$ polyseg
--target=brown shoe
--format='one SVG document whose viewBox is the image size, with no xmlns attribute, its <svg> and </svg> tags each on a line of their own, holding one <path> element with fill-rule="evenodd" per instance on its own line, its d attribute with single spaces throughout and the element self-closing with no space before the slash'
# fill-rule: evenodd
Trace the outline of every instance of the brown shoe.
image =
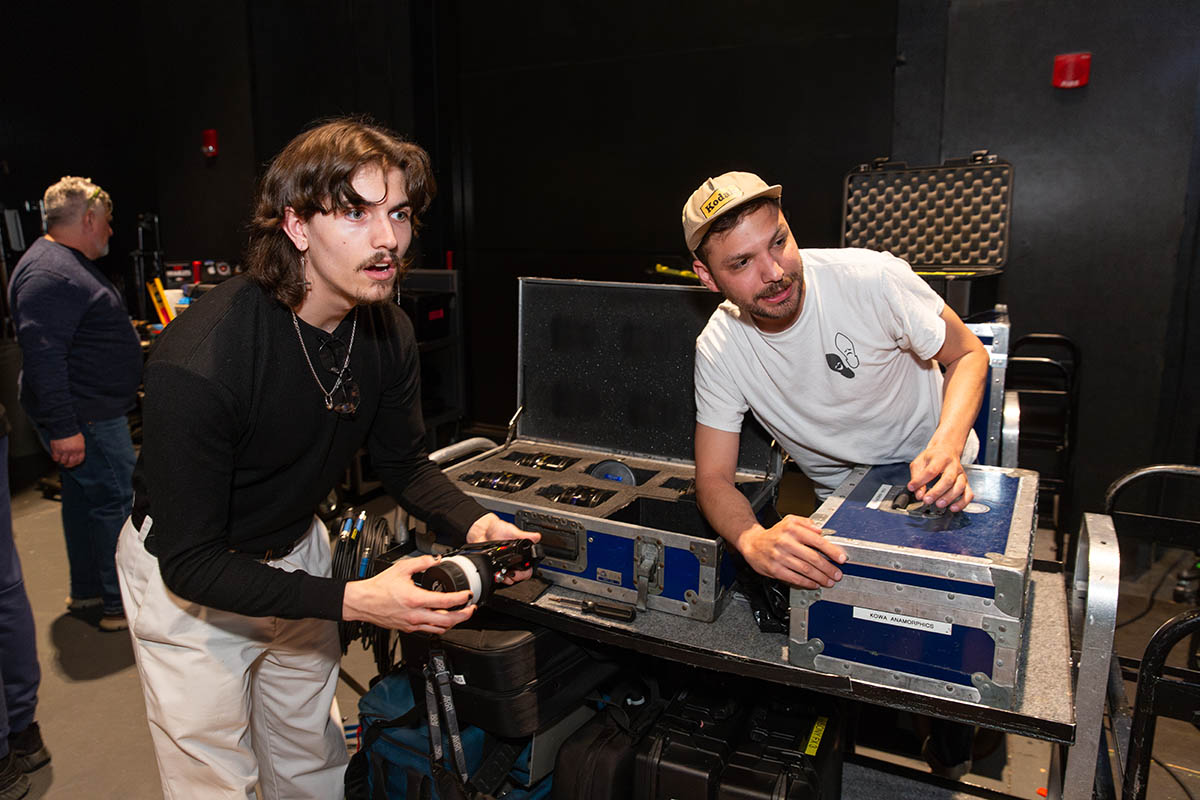
<svg viewBox="0 0 1200 800">
<path fill-rule="evenodd" d="M 31 786 L 29 779 L 17 766 L 12 753 L 10 753 L 0 760 L 0 800 L 19 800 L 27 795 Z"/>
<path fill-rule="evenodd" d="M 92 608 L 99 608 L 102 604 L 102 598 L 98 597 L 77 598 L 71 597 L 66 597 L 66 604 L 68 612 L 73 613 L 80 613 Z"/>
<path fill-rule="evenodd" d="M 123 612 L 113 614 L 106 613 L 100 618 L 99 625 L 100 630 L 107 632 L 114 632 L 127 630 L 129 626 L 126 618 Z"/>
</svg>

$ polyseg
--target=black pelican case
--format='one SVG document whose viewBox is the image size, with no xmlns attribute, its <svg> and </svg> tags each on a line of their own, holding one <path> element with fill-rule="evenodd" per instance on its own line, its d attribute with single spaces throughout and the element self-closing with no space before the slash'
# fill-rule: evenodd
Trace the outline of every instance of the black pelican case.
<svg viewBox="0 0 1200 800">
<path fill-rule="evenodd" d="M 845 177 L 841 245 L 889 252 L 907 261 L 958 314 L 964 318 L 979 311 L 991 310 L 995 304 L 997 279 L 1008 259 L 1013 185 L 1013 165 L 984 149 L 967 158 L 949 159 L 941 165 L 913 167 L 883 158 L 856 167 Z"/>
<path fill-rule="evenodd" d="M 748 706 L 732 696 L 684 689 L 674 699 L 639 747 L 635 766 L 634 797 L 640 800 L 666 800 L 683 797 L 710 800 L 827 800 L 840 797 L 842 763 L 841 728 L 838 715 L 797 700 L 781 698 Z"/>
</svg>

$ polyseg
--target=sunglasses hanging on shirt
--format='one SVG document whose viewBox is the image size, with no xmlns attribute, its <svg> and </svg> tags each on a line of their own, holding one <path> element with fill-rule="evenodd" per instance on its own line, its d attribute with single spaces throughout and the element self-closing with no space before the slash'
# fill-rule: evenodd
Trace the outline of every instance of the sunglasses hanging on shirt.
<svg viewBox="0 0 1200 800">
<path fill-rule="evenodd" d="M 355 337 L 357 324 L 357 308 L 355 308 L 349 344 L 343 344 L 337 337 L 331 337 L 323 341 L 318 349 L 318 360 L 321 365 L 321 370 L 334 376 L 333 388 L 327 390 L 313 363 L 303 339 L 296 314 L 292 312 L 293 324 L 308 366 L 324 398 L 325 408 L 338 414 L 349 416 L 354 414 L 359 406 L 360 398 L 359 388 L 349 368 L 350 357 Z"/>
</svg>

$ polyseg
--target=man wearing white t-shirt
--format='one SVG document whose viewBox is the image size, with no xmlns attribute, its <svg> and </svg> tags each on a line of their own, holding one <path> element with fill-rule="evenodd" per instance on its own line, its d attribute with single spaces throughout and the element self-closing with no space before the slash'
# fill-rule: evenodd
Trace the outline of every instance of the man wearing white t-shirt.
<svg viewBox="0 0 1200 800">
<path fill-rule="evenodd" d="M 972 427 L 982 400 L 988 357 L 980 341 L 904 261 L 889 254 L 859 249 L 798 249 L 780 207 L 781 188 L 749 173 L 731 172 L 704 182 L 683 207 L 683 230 L 697 275 L 709 289 L 726 297 L 696 342 L 695 385 L 697 412 L 695 447 L 697 499 L 709 523 L 759 573 L 805 589 L 831 585 L 840 578 L 846 552 L 828 541 L 809 519 L 790 515 L 771 528 L 763 528 L 734 482 L 743 414 L 750 410 L 812 480 L 821 499 L 833 491 L 855 465 L 910 461 L 909 491 L 922 502 L 958 512 L 973 499 L 962 465 L 973 461 L 979 449 Z"/>
</svg>

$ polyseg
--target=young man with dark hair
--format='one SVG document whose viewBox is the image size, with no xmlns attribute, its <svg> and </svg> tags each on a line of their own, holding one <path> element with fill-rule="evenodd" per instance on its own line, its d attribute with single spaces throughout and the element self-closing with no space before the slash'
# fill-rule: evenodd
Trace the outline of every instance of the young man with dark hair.
<svg viewBox="0 0 1200 800">
<path fill-rule="evenodd" d="M 989 357 L 980 342 L 905 262 L 889 254 L 859 249 L 799 249 L 779 205 L 782 189 L 746 172 L 730 172 L 702 183 L 683 207 L 682 221 L 695 272 L 709 289 L 726 296 L 696 342 L 695 391 L 697 409 L 695 447 L 697 500 L 710 524 L 758 573 L 804 589 L 831 586 L 842 577 L 845 550 L 827 541 L 810 519 L 792 515 L 765 529 L 733 481 L 744 412 L 751 411 L 814 483 L 818 498 L 829 496 L 855 465 L 910 462 L 909 490 L 919 500 L 958 512 L 973 499 L 962 465 L 973 461 L 979 449 L 972 427 L 980 407 Z M 971 727 L 944 726 L 930 739 L 926 755 L 941 775 L 960 776 L 970 759 Z"/>
<path fill-rule="evenodd" d="M 385 487 L 404 507 L 430 525 L 471 541 L 528 536 L 462 494 L 425 455 L 417 348 L 411 324 L 393 301 L 418 218 L 433 198 L 434 183 L 427 153 L 382 129 L 353 120 L 337 120 L 298 135 L 275 159 L 261 182 L 251 235 L 248 276 L 227 280 L 167 327 L 146 368 L 143 454 L 135 477 L 135 511 L 122 532 L 117 561 L 166 797 L 253 797 L 257 782 L 264 797 L 339 797 L 346 755 L 340 721 L 330 716 L 340 656 L 336 620 L 358 620 L 405 631 L 441 633 L 472 616 L 468 592 L 430 593 L 414 585 L 412 576 L 436 562 L 432 556 L 408 559 L 371 579 L 348 582 L 331 578 L 328 531 L 312 514 L 364 443 Z"/>
</svg>

